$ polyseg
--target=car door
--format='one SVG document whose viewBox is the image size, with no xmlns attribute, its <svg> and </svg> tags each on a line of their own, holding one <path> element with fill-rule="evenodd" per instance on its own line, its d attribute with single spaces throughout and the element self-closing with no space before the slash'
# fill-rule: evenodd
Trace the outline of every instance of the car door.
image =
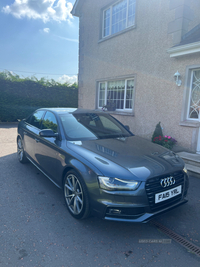
<svg viewBox="0 0 200 267">
<path fill-rule="evenodd" d="M 40 129 L 42 118 L 44 114 L 44 110 L 38 110 L 31 116 L 29 118 L 26 122 L 26 125 L 23 132 L 24 140 L 24 147 L 28 157 L 32 160 L 35 161 L 35 148 L 38 141 L 38 137 Z"/>
<path fill-rule="evenodd" d="M 60 162 L 58 159 L 58 156 L 60 144 L 61 141 L 56 138 L 52 137 L 42 137 L 38 136 L 39 141 L 36 146 L 35 153 L 35 155 L 36 161 L 42 171 L 43 171 L 52 179 L 56 182 L 57 181 L 61 171 L 61 167 Z M 58 125 L 55 115 L 51 112 L 47 111 L 45 115 L 41 125 L 41 129 L 50 129 L 54 131 L 55 133 L 59 132 Z"/>
</svg>

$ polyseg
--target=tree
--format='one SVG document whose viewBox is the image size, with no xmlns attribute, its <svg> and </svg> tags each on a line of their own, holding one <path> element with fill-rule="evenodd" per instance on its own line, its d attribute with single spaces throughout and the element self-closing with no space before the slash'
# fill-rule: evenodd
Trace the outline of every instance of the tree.
<svg viewBox="0 0 200 267">
<path fill-rule="evenodd" d="M 162 129 L 160 123 L 162 122 L 160 122 L 157 124 L 152 137 L 152 142 L 154 142 L 155 137 L 160 137 L 158 136 L 163 137 L 163 134 Z"/>
</svg>

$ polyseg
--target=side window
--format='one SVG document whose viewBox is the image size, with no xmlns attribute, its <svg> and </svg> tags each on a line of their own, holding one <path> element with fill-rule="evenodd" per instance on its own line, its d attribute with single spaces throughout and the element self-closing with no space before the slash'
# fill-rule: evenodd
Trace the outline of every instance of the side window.
<svg viewBox="0 0 200 267">
<path fill-rule="evenodd" d="M 34 113 L 27 122 L 34 126 L 35 127 L 40 128 L 42 117 L 43 117 L 44 111 L 38 111 Z"/>
<path fill-rule="evenodd" d="M 42 129 L 49 129 L 53 130 L 55 133 L 59 130 L 58 129 L 57 121 L 53 113 L 48 111 L 47 111 L 43 120 L 42 125 Z"/>
</svg>

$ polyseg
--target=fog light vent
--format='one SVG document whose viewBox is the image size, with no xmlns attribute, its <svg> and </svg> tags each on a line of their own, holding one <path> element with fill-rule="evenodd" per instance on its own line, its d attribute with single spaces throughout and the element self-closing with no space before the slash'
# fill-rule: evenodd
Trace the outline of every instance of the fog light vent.
<svg viewBox="0 0 200 267">
<path fill-rule="evenodd" d="M 114 215 L 120 215 L 121 214 L 121 210 L 117 209 L 111 209 L 110 207 L 109 212 L 109 214 Z"/>
</svg>

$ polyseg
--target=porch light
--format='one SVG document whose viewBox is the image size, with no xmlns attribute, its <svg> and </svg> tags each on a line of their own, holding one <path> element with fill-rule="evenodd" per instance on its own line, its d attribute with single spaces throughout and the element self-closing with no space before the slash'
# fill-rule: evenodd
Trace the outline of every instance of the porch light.
<svg viewBox="0 0 200 267">
<path fill-rule="evenodd" d="M 180 79 L 180 73 L 177 71 L 174 75 L 174 76 L 176 83 L 177 86 L 181 86 L 182 83 Z"/>
</svg>

